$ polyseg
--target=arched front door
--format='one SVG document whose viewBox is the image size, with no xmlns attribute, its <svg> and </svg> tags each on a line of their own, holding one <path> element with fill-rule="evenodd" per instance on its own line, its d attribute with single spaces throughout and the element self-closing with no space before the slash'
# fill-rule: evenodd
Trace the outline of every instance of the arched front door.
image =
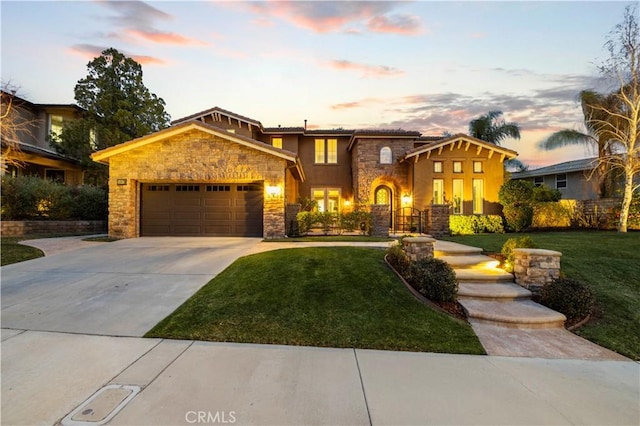
<svg viewBox="0 0 640 426">
<path fill-rule="evenodd" d="M 389 208 L 389 227 L 392 228 L 393 226 L 393 221 L 392 217 L 393 213 L 393 195 L 392 191 L 388 186 L 384 185 L 380 185 L 375 189 L 374 194 L 374 203 L 378 205 L 387 205 Z"/>
</svg>

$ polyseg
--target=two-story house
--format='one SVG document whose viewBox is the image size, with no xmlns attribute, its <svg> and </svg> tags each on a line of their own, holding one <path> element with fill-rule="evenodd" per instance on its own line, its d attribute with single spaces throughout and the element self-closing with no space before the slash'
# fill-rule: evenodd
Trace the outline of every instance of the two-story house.
<svg viewBox="0 0 640 426">
<path fill-rule="evenodd" d="M 418 131 L 380 130 L 308 129 L 304 127 L 264 127 L 259 121 L 216 107 L 175 121 L 167 129 L 94 153 L 93 160 L 109 165 L 109 235 L 122 238 L 162 235 L 243 236 L 282 237 L 288 232 L 287 211 L 302 198 L 314 199 L 321 211 L 347 212 L 361 205 L 387 205 L 391 229 L 398 220 L 399 209 L 405 207 L 423 210 L 433 205 L 452 204 L 452 214 L 496 214 L 500 212 L 497 193 L 504 180 L 504 159 L 517 157 L 517 152 L 461 134 L 448 137 L 422 137 Z"/>
<path fill-rule="evenodd" d="M 58 135 L 62 130 L 64 121 L 77 119 L 84 109 L 72 104 L 36 104 L 9 93 L 2 91 L 1 95 L 3 116 L 2 143 L 2 152 L 3 158 L 8 164 L 4 173 L 14 176 L 25 175 L 37 176 L 58 181 L 72 185 L 79 185 L 83 183 L 83 169 L 76 160 L 60 154 L 50 144 L 50 134 Z M 13 126 L 13 131 L 9 131 L 8 126 Z M 18 149 L 7 149 L 11 146 Z"/>
</svg>

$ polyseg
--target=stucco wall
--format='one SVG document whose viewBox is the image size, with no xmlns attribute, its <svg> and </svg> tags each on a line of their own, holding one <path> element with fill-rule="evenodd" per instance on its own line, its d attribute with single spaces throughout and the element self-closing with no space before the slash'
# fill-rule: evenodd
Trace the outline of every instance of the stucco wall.
<svg viewBox="0 0 640 426">
<path fill-rule="evenodd" d="M 264 182 L 265 188 L 269 185 L 277 185 L 285 189 L 285 180 L 286 160 L 222 138 L 195 130 L 137 148 L 112 156 L 110 160 L 109 195 L 109 233 L 111 237 L 128 238 L 139 236 L 140 195 L 139 190 L 140 183 L 180 183 L 184 182 L 211 183 L 242 182 Z M 274 237 L 285 236 L 285 193 L 278 197 L 265 196 L 263 215 L 264 237 Z M 118 185 L 118 179 L 126 179 L 126 183 Z"/>
</svg>

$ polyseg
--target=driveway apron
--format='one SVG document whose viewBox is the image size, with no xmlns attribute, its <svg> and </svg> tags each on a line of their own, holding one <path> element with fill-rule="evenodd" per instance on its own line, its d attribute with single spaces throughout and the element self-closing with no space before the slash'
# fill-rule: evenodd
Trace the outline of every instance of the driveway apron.
<svg viewBox="0 0 640 426">
<path fill-rule="evenodd" d="M 130 336 L 139 337 L 172 312 L 207 282 L 238 258 L 251 251 L 261 240 L 257 238 L 161 238 L 130 239 L 88 247 L 2 267 L 1 291 L 2 324 L 3 328 L 117 336 Z"/>
</svg>

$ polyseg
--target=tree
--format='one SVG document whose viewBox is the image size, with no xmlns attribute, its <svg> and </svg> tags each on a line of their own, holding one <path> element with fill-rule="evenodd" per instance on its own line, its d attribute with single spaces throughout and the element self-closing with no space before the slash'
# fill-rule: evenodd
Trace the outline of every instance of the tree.
<svg viewBox="0 0 640 426">
<path fill-rule="evenodd" d="M 28 138 L 33 137 L 32 130 L 37 124 L 35 119 L 30 119 L 31 115 L 21 106 L 22 100 L 16 96 L 17 88 L 9 82 L 3 83 L 0 93 L 0 141 L 2 149 L 0 159 L 0 172 L 4 175 L 10 166 L 24 166 L 20 158 L 20 150 L 19 141 L 23 138 Z"/>
<path fill-rule="evenodd" d="M 88 75 L 76 84 L 74 91 L 76 103 L 86 111 L 82 119 L 70 123 L 64 127 L 58 144 L 62 153 L 78 158 L 88 169 L 88 176 L 94 180 L 106 180 L 106 168 L 91 162 L 90 153 L 163 129 L 169 125 L 170 116 L 166 113 L 164 100 L 152 93 L 144 86 L 142 67 L 134 60 L 124 55 L 112 47 L 102 52 L 100 56 L 88 63 Z"/>
<path fill-rule="evenodd" d="M 612 94 L 603 95 L 591 90 L 582 90 L 579 97 L 584 117 L 586 132 L 570 129 L 565 129 L 554 133 L 540 143 L 539 147 L 545 150 L 553 150 L 572 145 L 593 146 L 597 151 L 599 159 L 604 159 L 612 154 L 608 138 L 599 122 L 608 120 L 608 115 L 600 109 L 595 107 L 597 105 L 606 108 L 614 108 L 618 100 Z M 599 161 L 593 172 L 597 171 L 599 197 L 607 197 L 612 195 L 614 190 L 613 175 L 605 162 Z"/>
<path fill-rule="evenodd" d="M 491 111 L 486 114 L 479 117 L 473 120 L 469 123 L 469 134 L 471 136 L 496 145 L 500 145 L 502 141 L 508 138 L 520 139 L 520 126 L 514 122 L 506 122 L 501 118 L 503 111 Z M 516 159 L 506 160 L 505 165 L 510 168 L 520 171 L 526 170 L 528 167 L 523 163 Z"/>
<path fill-rule="evenodd" d="M 613 82 L 618 88 L 608 94 L 602 94 L 591 91 L 582 91 L 581 98 L 588 134 L 574 131 L 562 131 L 543 142 L 542 146 L 551 148 L 579 143 L 595 143 L 598 147 L 598 169 L 608 176 L 617 172 L 624 176 L 623 193 L 620 216 L 617 228 L 619 232 L 626 232 L 630 206 L 634 193 L 640 185 L 634 183 L 634 179 L 640 170 L 640 143 L 638 139 L 640 132 L 640 28 L 638 20 L 638 8 L 635 4 L 626 7 L 622 22 L 616 25 L 609 35 L 605 44 L 610 57 L 599 66 L 599 71 L 604 78 Z"/>
</svg>

